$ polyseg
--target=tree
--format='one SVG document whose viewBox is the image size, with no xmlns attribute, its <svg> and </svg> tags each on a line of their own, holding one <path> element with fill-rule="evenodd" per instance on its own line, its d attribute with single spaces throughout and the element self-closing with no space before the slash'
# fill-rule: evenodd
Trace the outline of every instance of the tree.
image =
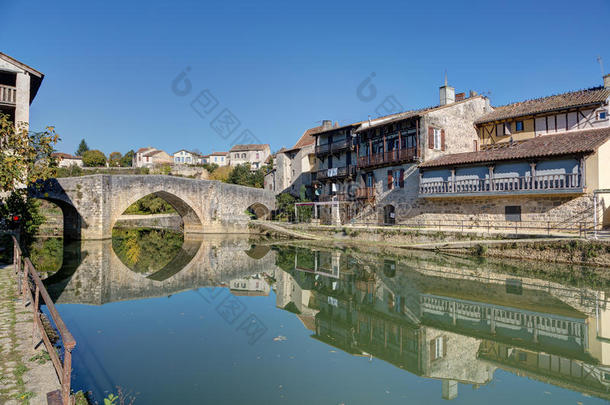
<svg viewBox="0 0 610 405">
<path fill-rule="evenodd" d="M 75 153 L 76 156 L 83 156 L 85 152 L 89 151 L 89 148 L 85 140 L 83 139 L 82 139 Z"/>
<path fill-rule="evenodd" d="M 240 164 L 235 166 L 229 175 L 227 181 L 229 183 L 247 186 L 251 186 L 252 178 L 250 169 L 250 165 L 247 163 L 245 164 Z"/>
<path fill-rule="evenodd" d="M 203 168 L 207 170 L 210 174 L 212 173 L 219 167 L 218 164 L 214 163 L 204 163 L 203 166 Z"/>
<path fill-rule="evenodd" d="M 131 167 L 133 162 L 133 158 L 135 154 L 135 151 L 133 150 L 129 150 L 131 151 L 126 152 L 121 159 L 120 164 L 123 167 Z"/>
<path fill-rule="evenodd" d="M 54 150 L 54 145 L 58 142 L 59 138 L 53 127 L 48 127 L 42 132 L 29 132 L 25 129 L 18 130 L 9 119 L 9 115 L 0 114 L 0 144 L 2 148 L 0 152 L 0 192 L 20 192 L 26 189 L 22 186 L 32 184 L 39 180 L 43 180 L 52 176 L 57 163 L 56 159 L 51 156 Z"/>
<path fill-rule="evenodd" d="M 102 151 L 96 150 L 89 150 L 84 152 L 82 156 L 83 164 L 88 167 L 100 167 L 106 165 L 106 157 Z"/>
<path fill-rule="evenodd" d="M 109 158 L 108 156 L 109 165 L 113 167 L 117 167 L 121 166 L 121 164 L 122 154 L 119 152 L 115 152 L 117 151 L 110 153 Z"/>
<path fill-rule="evenodd" d="M 27 186 L 31 186 L 40 180 L 44 180 L 53 176 L 57 162 L 51 155 L 59 138 L 53 127 L 47 127 L 45 131 L 36 133 L 30 132 L 25 128 L 16 128 L 7 115 L 0 113 L 0 173 L 0 218 L 6 218 L 11 215 L 21 216 L 21 225 L 25 231 L 24 242 L 28 242 L 29 237 L 33 236 L 38 226 L 45 220 L 38 214 L 38 207 L 35 201 L 27 198 Z"/>
</svg>

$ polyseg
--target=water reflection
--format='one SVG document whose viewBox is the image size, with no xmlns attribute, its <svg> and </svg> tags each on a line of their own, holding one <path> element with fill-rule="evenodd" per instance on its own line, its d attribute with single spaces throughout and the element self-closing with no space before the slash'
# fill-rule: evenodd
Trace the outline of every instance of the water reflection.
<svg viewBox="0 0 610 405">
<path fill-rule="evenodd" d="M 584 393 L 610 400 L 610 312 L 604 291 L 570 287 L 535 279 L 519 278 L 485 269 L 443 264 L 421 260 L 415 270 L 410 262 L 364 255 L 349 255 L 336 251 L 315 251 L 297 248 L 278 250 L 278 263 L 284 271 L 278 282 L 278 306 L 283 307 L 292 302 L 305 319 L 304 324 L 315 332 L 312 337 L 354 355 L 377 357 L 417 375 L 442 380 L 442 398 L 452 399 L 458 396 L 458 382 L 476 387 L 490 383 L 497 368 Z"/>
<path fill-rule="evenodd" d="M 176 239 L 171 248 L 150 249 L 145 239 L 158 236 L 139 233 L 134 236 L 148 256 L 135 267 L 127 266 L 130 234 L 119 241 L 89 241 L 80 243 L 78 249 L 67 247 L 62 270 L 45 281 L 56 302 L 102 305 L 106 303 L 164 296 L 202 287 L 226 287 L 234 296 L 274 298 L 276 307 L 295 315 L 310 333 L 312 339 L 355 356 L 377 358 L 417 376 L 442 381 L 440 396 L 446 400 L 459 397 L 459 384 L 467 384 L 476 388 L 489 385 L 498 369 L 603 399 L 610 400 L 610 310 L 606 296 L 607 286 L 568 285 L 515 275 L 505 263 L 481 263 L 465 258 L 416 253 L 400 256 L 327 249 L 314 250 L 300 247 L 255 245 L 246 238 L 226 237 Z M 160 259 L 155 259 L 155 251 L 161 251 Z"/>
</svg>

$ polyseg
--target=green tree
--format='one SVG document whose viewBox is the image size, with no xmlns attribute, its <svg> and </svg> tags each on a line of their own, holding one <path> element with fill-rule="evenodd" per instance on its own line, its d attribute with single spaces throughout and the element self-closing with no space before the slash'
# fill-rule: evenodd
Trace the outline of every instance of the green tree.
<svg viewBox="0 0 610 405">
<path fill-rule="evenodd" d="M 132 166 L 133 158 L 135 154 L 135 151 L 133 150 L 129 150 L 131 151 L 126 152 L 121 159 L 120 164 L 123 167 L 130 167 Z"/>
<path fill-rule="evenodd" d="M 102 151 L 96 150 L 87 150 L 82 156 L 83 164 L 88 167 L 100 167 L 106 165 L 106 157 Z"/>
<path fill-rule="evenodd" d="M 89 151 L 89 148 L 85 140 L 86 139 L 82 139 L 75 153 L 77 155 L 75 156 L 80 156 L 82 157 L 85 152 Z"/>
<path fill-rule="evenodd" d="M 227 178 L 227 182 L 229 183 L 247 186 L 251 186 L 252 178 L 250 169 L 250 165 L 246 163 L 247 164 L 240 164 L 235 166 Z"/>
<path fill-rule="evenodd" d="M 23 185 L 29 185 L 40 179 L 45 179 L 51 177 L 57 164 L 56 159 L 51 156 L 54 150 L 54 146 L 59 139 L 53 127 L 48 127 L 42 132 L 29 132 L 25 129 L 18 130 L 9 119 L 9 115 L 0 114 L 0 140 L 2 140 L 2 150 L 0 150 L 0 191 L 5 192 L 24 191 Z"/>
<path fill-rule="evenodd" d="M 117 151 L 110 153 L 109 158 L 108 156 L 109 165 L 113 167 L 117 167 L 121 166 L 122 154 L 119 152 L 115 152 Z"/>
<path fill-rule="evenodd" d="M 203 166 L 208 172 L 208 173 L 212 174 L 219 166 L 215 163 L 204 163 Z"/>
<path fill-rule="evenodd" d="M 294 204 L 296 201 L 295 197 L 288 193 L 282 193 L 276 196 L 276 218 L 283 221 L 287 221 L 291 219 L 294 215 Z"/>
</svg>

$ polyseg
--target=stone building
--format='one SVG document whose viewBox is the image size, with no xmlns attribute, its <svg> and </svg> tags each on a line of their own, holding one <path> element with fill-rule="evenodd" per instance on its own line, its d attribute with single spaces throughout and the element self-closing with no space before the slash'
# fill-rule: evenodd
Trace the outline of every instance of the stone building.
<svg viewBox="0 0 610 405">
<path fill-rule="evenodd" d="M 453 88 L 446 84 L 440 88 L 439 106 L 400 113 L 330 129 L 316 135 L 316 156 L 318 164 L 316 178 L 316 193 L 320 210 L 320 220 L 324 223 L 345 223 L 351 221 L 383 223 L 395 223 L 398 218 L 397 203 L 401 202 L 403 206 L 412 206 L 418 198 L 419 183 L 418 164 L 447 154 L 474 150 L 477 133 L 474 127 L 474 121 L 491 110 L 488 99 L 473 92 L 467 97 L 462 93 L 456 95 Z"/>
<path fill-rule="evenodd" d="M 155 166 L 166 164 L 173 164 L 173 158 L 169 154 L 162 150 L 157 149 L 152 147 L 145 147 L 137 150 L 134 154 L 132 162 L 132 167 L 144 167 L 151 168 Z"/>
<path fill-rule="evenodd" d="M 8 115 L 10 120 L 19 128 L 29 129 L 29 111 L 30 105 L 35 98 L 44 76 L 41 72 L 5 54 L 0 52 L 0 113 Z"/>
<path fill-rule="evenodd" d="M 423 162 L 420 166 L 421 177 L 418 202 L 413 208 L 410 216 L 417 215 L 424 219 L 462 220 L 494 223 L 521 222 L 523 226 L 544 227 L 556 229 L 567 228 L 591 227 L 594 219 L 594 190 L 610 189 L 610 122 L 609 118 L 610 74 L 604 77 L 604 86 L 515 103 L 496 108 L 475 121 L 477 135 L 474 141 L 474 150 L 451 154 Z M 599 196 L 597 214 L 604 225 L 610 223 L 607 194 Z"/>
<path fill-rule="evenodd" d="M 283 192 L 288 192 L 295 196 L 300 196 L 301 190 L 305 186 L 306 195 L 311 197 L 311 193 L 312 179 L 315 175 L 315 167 L 316 163 L 314 146 L 316 141 L 315 137 L 317 133 L 332 127 L 332 122 L 328 120 L 324 120 L 322 125 L 308 129 L 303 134 L 292 148 L 283 148 L 275 154 L 273 168 L 265 177 L 265 188 L 279 194 Z"/>
<path fill-rule="evenodd" d="M 251 170 L 259 170 L 271 154 L 269 144 L 244 144 L 242 145 L 236 145 L 231 148 L 229 152 L 229 161 L 231 166 L 236 166 L 236 165 L 249 163 Z"/>
</svg>

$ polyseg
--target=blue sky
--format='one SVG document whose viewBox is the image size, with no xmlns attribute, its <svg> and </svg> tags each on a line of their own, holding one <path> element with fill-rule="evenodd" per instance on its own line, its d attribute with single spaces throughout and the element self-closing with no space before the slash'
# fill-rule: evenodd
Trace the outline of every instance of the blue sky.
<svg viewBox="0 0 610 405">
<path fill-rule="evenodd" d="M 252 1 L 213 2 L 197 1 L 95 2 L 69 1 L 57 2 L 1 0 L 0 50 L 45 73 L 45 79 L 31 109 L 31 129 L 54 125 L 62 138 L 58 149 L 72 154 L 81 138 L 106 153 L 153 145 L 172 153 L 184 147 L 205 152 L 228 150 L 247 128 L 252 135 L 241 139 L 258 139 L 276 149 L 294 144 L 303 131 L 326 118 L 343 124 L 377 116 L 378 106 L 391 95 L 405 110 L 438 104 L 438 89 L 447 68 L 449 81 L 458 91 L 489 92 L 494 105 L 599 85 L 603 82 L 596 56 L 602 56 L 610 73 L 610 3 L 606 0 L 574 1 L 520 1 L 334 2 L 324 1 L 290 2 Z M 240 123 L 233 133 L 216 133 L 210 123 L 222 112 L 230 111 Z M 191 89 L 185 96 L 172 91 L 173 80 L 187 68 Z M 357 97 L 357 88 L 372 72 L 376 97 Z M 197 97 L 207 110 L 195 112 L 191 104 Z"/>
</svg>

